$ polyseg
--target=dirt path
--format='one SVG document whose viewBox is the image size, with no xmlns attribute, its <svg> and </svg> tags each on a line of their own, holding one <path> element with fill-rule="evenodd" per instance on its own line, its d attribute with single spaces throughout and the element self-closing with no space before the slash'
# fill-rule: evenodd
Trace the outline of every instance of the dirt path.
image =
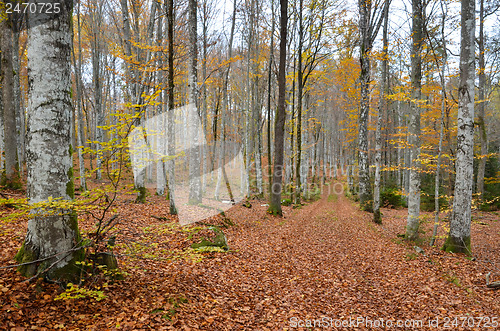
<svg viewBox="0 0 500 331">
<path fill-rule="evenodd" d="M 497 295 L 484 289 L 484 278 L 474 263 L 461 257 L 451 258 L 437 251 L 429 257 L 413 254 L 411 248 L 383 237 L 384 230 L 370 223 L 370 215 L 360 211 L 343 196 L 325 195 L 321 200 L 294 211 L 282 220 L 269 217 L 263 220 L 250 220 L 240 223 L 239 229 L 230 234 L 231 246 L 237 253 L 207 263 L 205 268 L 196 268 L 184 275 L 185 293 L 190 293 L 191 305 L 184 307 L 179 317 L 184 313 L 190 316 L 190 325 L 204 329 L 240 329 L 256 330 L 293 328 L 295 320 L 322 319 L 323 326 L 361 318 L 359 327 L 376 326 L 368 321 L 377 319 L 408 320 L 422 320 L 426 327 L 429 319 L 439 319 L 440 326 L 444 328 L 445 318 L 500 316 L 500 302 Z M 468 269 L 465 280 L 458 273 L 458 266 Z M 455 278 L 460 285 L 453 284 Z"/>
<path fill-rule="evenodd" d="M 53 301 L 59 291 L 53 286 L 40 293 L 35 290 L 36 285 L 21 284 L 19 276 L 10 269 L 0 276 L 0 329 L 19 326 L 51 329 L 86 330 L 146 330 L 294 330 L 296 326 L 316 322 L 318 326 L 342 329 L 342 323 L 351 329 L 375 329 L 393 323 L 394 329 L 405 330 L 422 324 L 421 330 L 459 329 L 465 317 L 470 326 L 478 326 L 481 316 L 483 325 L 495 317 L 500 318 L 500 292 L 485 289 L 484 275 L 499 263 L 500 221 L 482 219 L 481 225 L 473 224 L 474 248 L 480 261 L 471 261 L 462 256 L 446 254 L 436 249 L 425 248 L 426 256 L 416 253 L 412 247 L 395 236 L 404 230 L 404 211 L 384 210 L 384 224 L 380 226 L 372 224 L 369 213 L 362 212 L 345 196 L 325 193 L 321 199 L 297 209 L 284 207 L 284 218 L 268 216 L 264 202 L 252 201 L 253 207 L 248 209 L 238 205 L 226 213 L 237 225 L 225 230 L 231 250 L 227 253 L 215 253 L 195 264 L 181 260 L 173 262 L 161 258 L 160 246 L 149 247 L 144 253 L 155 253 L 155 257 L 135 260 L 121 258 L 121 267 L 130 273 L 126 280 L 104 288 L 106 298 L 100 302 L 90 299 Z M 166 207 L 151 199 L 148 205 L 123 204 L 124 218 L 143 223 L 129 225 L 128 237 L 140 240 L 146 234 L 143 225 L 152 225 L 151 213 L 165 213 Z M 18 248 L 23 237 L 19 236 L 3 248 L 8 262 Z M 184 243 L 165 238 L 170 248 Z M 396 327 L 398 320 L 405 324 Z"/>
</svg>

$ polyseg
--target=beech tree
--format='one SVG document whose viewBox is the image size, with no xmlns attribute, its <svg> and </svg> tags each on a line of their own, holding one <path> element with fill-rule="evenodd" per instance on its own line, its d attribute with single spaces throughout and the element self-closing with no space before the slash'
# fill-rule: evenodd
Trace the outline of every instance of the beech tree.
<svg viewBox="0 0 500 331">
<path fill-rule="evenodd" d="M 471 244 L 471 209 L 473 182 L 473 136 L 474 132 L 475 60 L 475 0 L 461 0 L 461 35 L 460 58 L 460 81 L 458 91 L 459 97 L 457 127 L 457 151 L 455 168 L 456 170 L 456 178 L 453 205 L 453 210 L 451 215 L 450 228 L 449 234 L 443 247 L 443 249 L 449 252 L 461 252 L 470 254 Z"/>
<path fill-rule="evenodd" d="M 278 85 L 278 104 L 276 112 L 275 131 L 274 158 L 271 192 L 271 197 L 270 201 L 269 212 L 276 215 L 282 215 L 281 204 L 282 182 L 283 175 L 284 135 L 284 129 L 286 116 L 285 109 L 286 78 L 285 76 L 287 37 L 288 11 L 288 0 L 280 0 L 280 53 L 279 62 Z"/>
<path fill-rule="evenodd" d="M 70 60 L 72 40 L 72 7 L 71 2 L 61 2 L 55 0 L 51 3 L 59 3 L 61 12 L 49 20 L 41 21 L 34 14 L 28 18 L 28 44 L 27 48 L 29 81 L 28 94 L 27 165 L 28 174 L 27 181 L 27 195 L 30 203 L 35 204 L 47 201 L 72 200 L 74 196 L 71 136 L 72 106 L 71 97 L 71 75 Z M 17 261 L 22 264 L 19 269 L 22 274 L 28 277 L 44 273 L 46 278 L 52 281 L 63 283 L 76 280 L 79 275 L 76 263 L 82 259 L 84 253 L 80 246 L 80 234 L 78 229 L 77 216 L 70 210 L 55 207 L 36 208 L 33 212 L 33 217 L 29 220 L 27 232 L 23 245 L 16 256 Z"/>
<path fill-rule="evenodd" d="M 420 208 L 420 130 L 421 107 L 422 71 L 422 54 L 423 41 L 424 11 L 425 9 L 423 0 L 412 0 L 412 35 L 411 58 L 411 106 L 409 120 L 409 130 L 408 140 L 410 147 L 410 162 L 409 181 L 408 204 L 408 215 L 405 238 L 412 240 L 416 239 L 418 235 Z"/>
<path fill-rule="evenodd" d="M 13 54 L 16 50 L 13 49 L 13 22 L 8 18 L 0 22 L 1 28 L 1 46 L 2 52 L 1 54 L 2 84 L 3 114 L 5 171 L 2 175 L 2 183 L 9 187 L 19 187 L 19 176 L 17 164 L 17 140 L 15 100 L 15 92 L 14 85 L 17 73 L 14 71 Z"/>
<path fill-rule="evenodd" d="M 188 93 L 188 99 L 190 107 L 194 107 L 196 111 L 190 111 L 190 115 L 199 117 L 198 104 L 198 88 L 197 69 L 198 65 L 197 30 L 197 0 L 189 0 L 188 9 L 189 50 L 188 83 L 189 92 Z M 198 204 L 202 202 L 202 191 L 200 175 L 200 152 L 198 144 L 199 136 L 198 119 L 189 119 L 189 132 L 193 140 L 192 143 L 192 151 L 189 156 L 189 204 Z"/>
<path fill-rule="evenodd" d="M 361 70 L 359 79 L 361 88 L 361 96 L 358 121 L 358 152 L 359 174 L 359 197 L 361 209 L 371 211 L 373 207 L 371 203 L 372 196 L 369 171 L 368 144 L 368 131 L 369 99 L 370 71 L 371 71 L 370 56 L 373 47 L 373 43 L 381 26 L 384 16 L 379 14 L 383 8 L 368 0 L 358 0 L 359 16 L 359 26 L 360 38 L 359 42 L 360 50 L 360 66 Z M 389 1 L 385 1 L 385 6 L 389 6 Z"/>
</svg>

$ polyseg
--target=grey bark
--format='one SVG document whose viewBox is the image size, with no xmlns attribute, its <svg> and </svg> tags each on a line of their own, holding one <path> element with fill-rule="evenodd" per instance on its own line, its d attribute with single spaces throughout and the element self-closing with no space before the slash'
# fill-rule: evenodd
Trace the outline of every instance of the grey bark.
<svg viewBox="0 0 500 331">
<path fill-rule="evenodd" d="M 445 26 L 446 12 L 444 7 L 445 5 L 441 3 L 442 16 L 441 27 L 441 34 L 443 37 L 443 56 L 441 68 L 440 79 L 442 95 L 440 119 L 440 126 L 438 150 L 436 170 L 435 179 L 434 198 L 435 206 L 435 215 L 433 231 L 430 246 L 434 246 L 437 234 L 437 231 L 439 223 L 439 216 L 440 212 L 439 199 L 440 175 L 442 150 L 444 132 L 444 117 L 446 106 L 446 94 L 445 73 L 447 62 L 447 44 L 445 36 Z"/>
<path fill-rule="evenodd" d="M 275 23 L 274 0 L 271 1 L 272 21 L 271 30 L 270 51 L 268 63 L 268 80 L 267 89 L 268 87 L 267 96 L 267 171 L 269 191 L 271 193 L 272 183 L 271 179 L 272 177 L 272 170 L 271 166 L 272 162 L 271 143 L 271 97 L 272 75 L 272 69 L 274 58 L 274 37 Z"/>
<path fill-rule="evenodd" d="M 485 52 L 484 29 L 485 12 L 484 5 L 484 0 L 480 0 L 480 4 L 479 35 L 478 45 L 479 51 L 479 57 L 478 62 L 479 68 L 478 77 L 479 75 L 478 98 L 478 122 L 480 141 L 480 158 L 478 167 L 477 182 L 477 187 L 476 192 L 479 193 L 479 198 L 482 200 L 484 196 L 484 180 L 487 157 L 488 149 L 487 132 L 485 118 L 485 110 L 487 102 L 486 99 L 486 84 L 485 61 Z"/>
<path fill-rule="evenodd" d="M 23 104 L 21 97 L 20 80 L 20 74 L 19 45 L 19 40 L 20 34 L 18 30 L 13 31 L 13 50 L 12 55 L 14 78 L 14 106 L 16 117 L 16 128 L 17 132 L 16 136 L 17 140 L 17 151 L 19 172 L 23 172 L 23 166 L 25 162 L 25 139 L 26 131 L 25 112 Z"/>
<path fill-rule="evenodd" d="M 274 154 L 273 174 L 271 196 L 269 210 L 272 214 L 282 215 L 281 204 L 282 182 L 283 171 L 284 137 L 286 113 L 285 112 L 286 80 L 285 74 L 287 41 L 288 5 L 288 0 L 280 0 L 280 57 L 278 79 L 278 105 L 276 113 L 275 133 Z"/>
<path fill-rule="evenodd" d="M 415 240 L 418 236 L 420 208 L 420 170 L 421 166 L 420 161 L 420 134 L 421 90 L 422 68 L 422 45 L 423 47 L 424 6 L 422 0 L 412 0 L 412 40 L 411 63 L 411 84 L 412 88 L 411 95 L 411 105 L 409 127 L 410 161 L 409 180 L 408 203 L 408 216 L 405 237 L 410 240 Z"/>
<path fill-rule="evenodd" d="M 192 116 L 199 116 L 198 107 L 198 97 L 197 74 L 198 61 L 197 32 L 197 0 L 189 0 L 188 17 L 189 43 L 188 87 L 189 89 L 188 99 L 190 107 L 195 107 L 195 112 L 190 112 Z M 198 144 L 199 140 L 199 136 L 198 119 L 194 118 L 189 121 L 189 128 L 192 139 L 192 145 L 194 149 L 189 158 L 189 204 L 198 204 L 202 202 L 202 195 L 200 173 L 200 152 Z"/>
<path fill-rule="evenodd" d="M 167 146 L 168 155 L 175 155 L 175 116 L 174 107 L 175 103 L 174 94 L 174 31 L 174 4 L 173 0 L 169 0 L 166 2 L 167 10 L 167 29 L 168 51 L 167 50 L 168 58 L 168 74 L 167 105 L 167 109 L 168 113 L 167 122 L 168 127 Z M 173 158 L 168 160 L 166 165 L 168 186 L 169 211 L 171 215 L 176 215 L 178 212 L 175 203 L 175 178 L 174 174 L 175 164 L 175 159 Z"/>
<path fill-rule="evenodd" d="M 382 135 L 381 130 L 383 113 L 387 111 L 387 107 L 388 83 L 387 79 L 388 73 L 388 36 L 389 0 L 385 0 L 386 4 L 384 10 L 383 37 L 383 49 L 382 54 L 383 58 L 382 63 L 382 69 L 380 87 L 378 111 L 376 129 L 376 144 L 375 148 L 376 150 L 375 161 L 376 169 L 375 171 L 373 205 L 374 217 L 374 222 L 379 224 L 382 222 L 380 210 L 380 206 L 381 166 Z"/>
<path fill-rule="evenodd" d="M 166 141 L 165 130 L 166 124 L 164 113 L 164 102 L 163 93 L 160 92 L 157 109 L 156 137 L 157 150 L 162 154 L 165 154 L 166 148 Z M 156 193 L 162 196 L 165 192 L 165 175 L 167 172 L 165 168 L 165 163 L 163 159 L 159 159 L 156 164 Z M 157 46 L 161 48 L 163 41 L 163 16 L 160 14 L 157 18 L 157 33 L 156 31 Z M 157 51 L 157 65 L 160 69 L 157 74 L 158 81 L 157 85 L 164 84 L 163 61 L 162 51 Z M 156 12 L 160 12 L 159 7 Z M 155 5 L 160 6 L 159 2 Z"/>
<path fill-rule="evenodd" d="M 459 95 L 459 103 L 457 123 L 457 151 L 455 168 L 456 170 L 456 177 L 453 207 L 450 224 L 450 232 L 443 248 L 447 251 L 468 253 L 471 254 L 471 239 L 470 235 L 471 225 L 471 209 L 473 182 L 473 144 L 474 122 L 474 100 L 475 90 L 474 86 L 475 74 L 475 0 L 461 0 L 461 37 L 460 60 L 460 79 L 458 91 Z"/>
<path fill-rule="evenodd" d="M 5 171 L 3 181 L 5 185 L 15 187 L 18 180 L 17 159 L 17 142 L 16 113 L 15 104 L 14 85 L 15 75 L 13 65 L 13 30 L 10 25 L 10 19 L 4 19 L 1 23 L 2 28 L 1 43 L 2 52 L 1 57 L 3 105 L 4 141 Z"/>
<path fill-rule="evenodd" d="M 102 176 L 103 157 L 102 145 L 104 137 L 103 130 L 101 126 L 104 125 L 103 96 L 102 78 L 103 74 L 102 65 L 102 45 L 101 38 L 102 32 L 101 27 L 103 22 L 102 13 L 102 5 L 98 4 L 97 0 L 94 0 L 91 6 L 92 10 L 90 16 L 91 32 L 91 41 L 92 77 L 94 104 L 94 115 L 96 118 L 95 134 L 96 142 L 96 178 L 101 180 Z"/>
<path fill-rule="evenodd" d="M 30 203 L 37 203 L 50 199 L 73 200 L 73 186 L 71 144 L 71 134 L 72 108 L 70 96 L 71 84 L 70 56 L 72 39 L 71 28 L 71 8 L 64 1 L 61 5 L 61 14 L 46 23 L 30 26 L 28 32 L 28 72 L 29 78 L 28 95 L 27 168 L 28 172 L 27 183 L 27 195 Z M 16 256 L 17 260 L 23 263 L 45 258 L 51 258 L 41 263 L 25 265 L 20 270 L 25 276 L 32 276 L 52 266 L 45 274 L 45 278 L 58 282 L 76 281 L 79 277 L 79 270 L 75 263 L 83 258 L 83 251 L 79 249 L 80 239 L 76 215 L 69 210 L 56 210 L 56 214 L 48 215 L 42 210 L 36 210 L 34 215 L 28 222 L 27 234 L 23 246 Z"/>
<path fill-rule="evenodd" d="M 373 8 L 374 12 L 372 14 L 372 1 L 366 0 L 358 0 L 360 41 L 359 40 L 360 50 L 360 75 L 361 97 L 358 124 L 358 154 L 359 176 L 359 194 L 358 192 L 361 210 L 372 211 L 372 193 L 370 181 L 368 153 L 368 128 L 369 106 L 370 100 L 369 95 L 370 73 L 371 68 L 370 59 L 370 53 L 372 49 L 374 40 L 377 34 L 382 22 L 383 15 L 378 15 L 375 13 L 381 9 L 377 7 Z"/>
<path fill-rule="evenodd" d="M 82 59 L 81 34 L 80 9 L 81 1 L 78 1 L 77 10 L 77 18 L 78 40 L 78 61 L 76 61 L 75 56 L 74 47 L 73 50 L 73 60 L 75 73 L 75 77 L 77 110 L 77 119 L 78 123 L 77 130 L 77 142 L 79 165 L 80 185 L 82 191 L 87 191 L 86 180 L 86 172 L 84 159 L 83 150 L 85 146 L 84 134 L 82 102 L 83 102 L 81 72 L 82 74 Z"/>
</svg>

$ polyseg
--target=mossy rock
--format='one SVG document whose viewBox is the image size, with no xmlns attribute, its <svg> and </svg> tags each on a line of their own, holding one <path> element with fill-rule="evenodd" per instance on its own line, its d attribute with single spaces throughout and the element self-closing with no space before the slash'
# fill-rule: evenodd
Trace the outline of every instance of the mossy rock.
<svg viewBox="0 0 500 331">
<path fill-rule="evenodd" d="M 218 247 L 222 248 L 227 251 L 229 248 L 228 249 L 227 241 L 226 237 L 224 233 L 220 228 L 215 226 L 212 226 L 208 228 L 215 232 L 215 238 L 211 241 L 203 237 L 200 243 L 195 243 L 191 245 L 191 248 L 195 249 L 203 247 Z"/>
</svg>

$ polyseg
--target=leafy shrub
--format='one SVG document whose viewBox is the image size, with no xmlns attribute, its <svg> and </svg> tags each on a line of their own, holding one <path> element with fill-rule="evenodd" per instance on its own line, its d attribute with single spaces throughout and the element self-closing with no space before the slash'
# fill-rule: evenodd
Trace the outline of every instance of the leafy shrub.
<svg viewBox="0 0 500 331">
<path fill-rule="evenodd" d="M 391 188 L 386 188 L 381 191 L 380 197 L 382 204 L 385 207 L 398 208 L 404 206 L 405 203 L 404 198 L 399 190 L 393 187 L 389 187 Z"/>
</svg>

